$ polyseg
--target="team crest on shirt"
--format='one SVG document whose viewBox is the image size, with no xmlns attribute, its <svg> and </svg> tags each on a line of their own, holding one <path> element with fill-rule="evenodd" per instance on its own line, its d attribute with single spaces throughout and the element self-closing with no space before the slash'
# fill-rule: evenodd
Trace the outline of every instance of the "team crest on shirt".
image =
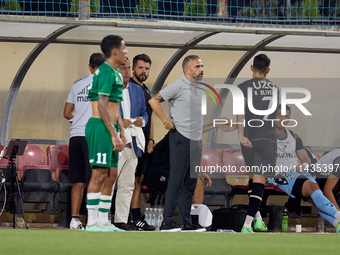
<svg viewBox="0 0 340 255">
<path fill-rule="evenodd" d="M 276 176 L 274 180 L 276 181 L 274 182 L 280 185 L 287 185 L 288 183 L 285 177 L 280 174 L 277 176 Z"/>
<path fill-rule="evenodd" d="M 292 179 L 291 180 L 295 178 L 296 177 L 292 174 L 288 172 L 281 172 L 281 176 L 277 176 L 280 178 L 281 177 L 288 179 Z"/>
</svg>

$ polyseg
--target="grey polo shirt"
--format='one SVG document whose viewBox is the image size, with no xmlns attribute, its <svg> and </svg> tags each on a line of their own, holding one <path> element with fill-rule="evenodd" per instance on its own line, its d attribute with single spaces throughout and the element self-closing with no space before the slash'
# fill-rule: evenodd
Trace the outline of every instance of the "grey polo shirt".
<svg viewBox="0 0 340 255">
<path fill-rule="evenodd" d="M 205 92 L 199 88 L 203 88 L 203 86 L 198 84 L 197 87 L 192 83 L 183 75 L 181 78 L 170 84 L 165 88 L 159 92 L 164 100 L 169 102 L 169 106 L 170 116 L 174 124 L 177 131 L 185 137 L 192 140 L 198 141 L 202 139 L 203 120 L 203 116 L 201 113 L 201 102 L 202 94 L 205 94 Z"/>
</svg>

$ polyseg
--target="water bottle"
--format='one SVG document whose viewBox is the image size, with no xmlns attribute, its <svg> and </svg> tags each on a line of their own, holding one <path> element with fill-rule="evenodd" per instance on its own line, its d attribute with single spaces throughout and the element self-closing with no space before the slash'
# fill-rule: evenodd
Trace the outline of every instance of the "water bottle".
<svg viewBox="0 0 340 255">
<path fill-rule="evenodd" d="M 288 230 L 288 213 L 286 208 L 283 212 L 282 217 L 282 230 L 283 232 L 287 232 Z"/>
<path fill-rule="evenodd" d="M 163 208 L 158 208 L 158 214 L 156 228 L 157 231 L 160 230 L 160 227 L 163 221 Z"/>
<path fill-rule="evenodd" d="M 324 218 L 322 218 L 319 214 L 318 216 L 318 233 L 324 233 Z"/>
<path fill-rule="evenodd" d="M 158 230 L 159 228 L 158 223 L 158 219 L 159 213 L 158 208 L 155 208 L 153 209 L 155 213 L 154 214 L 154 224 L 155 230 Z"/>
<path fill-rule="evenodd" d="M 150 208 L 150 212 L 151 218 L 149 225 L 154 226 L 155 226 L 156 216 L 156 209 L 154 208 Z"/>
<path fill-rule="evenodd" d="M 149 225 L 151 222 L 150 208 L 146 208 L 145 211 L 144 216 L 145 214 L 145 220 Z"/>
</svg>

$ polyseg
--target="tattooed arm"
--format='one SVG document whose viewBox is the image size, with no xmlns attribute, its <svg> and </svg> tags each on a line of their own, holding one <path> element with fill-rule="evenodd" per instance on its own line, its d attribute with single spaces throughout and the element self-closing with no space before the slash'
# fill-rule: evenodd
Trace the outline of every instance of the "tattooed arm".
<svg viewBox="0 0 340 255">
<path fill-rule="evenodd" d="M 167 118 L 162 109 L 160 103 L 165 101 L 164 100 L 159 92 L 155 96 L 148 101 L 153 111 L 158 117 L 161 121 L 166 129 L 171 130 L 169 129 L 174 129 L 174 126 L 172 122 Z"/>
</svg>

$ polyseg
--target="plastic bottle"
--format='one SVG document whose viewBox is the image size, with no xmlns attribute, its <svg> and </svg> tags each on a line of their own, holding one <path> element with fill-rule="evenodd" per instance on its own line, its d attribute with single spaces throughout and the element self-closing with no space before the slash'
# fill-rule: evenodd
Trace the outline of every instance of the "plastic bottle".
<svg viewBox="0 0 340 255">
<path fill-rule="evenodd" d="M 144 215 L 145 213 L 145 220 L 149 225 L 151 221 L 150 208 L 146 208 L 145 211 Z"/>
<path fill-rule="evenodd" d="M 160 227 L 163 221 L 163 208 L 158 208 L 158 215 L 157 219 L 156 230 L 160 230 Z"/>
<path fill-rule="evenodd" d="M 283 212 L 282 217 L 282 230 L 283 232 L 287 232 L 288 230 L 288 213 L 286 208 Z"/>
<path fill-rule="evenodd" d="M 156 209 L 154 208 L 150 208 L 150 216 L 151 220 L 150 218 L 150 223 L 148 223 L 149 225 L 154 226 L 155 226 L 156 220 Z"/>
<path fill-rule="evenodd" d="M 324 233 L 324 218 L 322 218 L 319 214 L 318 216 L 318 233 Z"/>
<path fill-rule="evenodd" d="M 156 231 L 159 230 L 160 225 L 159 227 L 158 222 L 158 218 L 159 214 L 158 207 L 153 209 L 154 211 L 154 226 Z"/>
</svg>

